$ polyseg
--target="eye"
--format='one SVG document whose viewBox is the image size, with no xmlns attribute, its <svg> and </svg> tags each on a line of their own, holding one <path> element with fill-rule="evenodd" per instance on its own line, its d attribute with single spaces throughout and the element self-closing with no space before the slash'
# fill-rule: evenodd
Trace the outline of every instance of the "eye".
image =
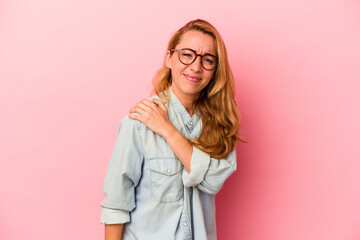
<svg viewBox="0 0 360 240">
<path fill-rule="evenodd" d="M 181 52 L 181 56 L 184 58 L 192 59 L 194 57 L 194 53 L 190 51 L 184 50 Z"/>
<path fill-rule="evenodd" d="M 215 59 L 213 57 L 209 56 L 204 56 L 203 59 L 204 62 L 211 65 L 215 63 Z"/>
</svg>

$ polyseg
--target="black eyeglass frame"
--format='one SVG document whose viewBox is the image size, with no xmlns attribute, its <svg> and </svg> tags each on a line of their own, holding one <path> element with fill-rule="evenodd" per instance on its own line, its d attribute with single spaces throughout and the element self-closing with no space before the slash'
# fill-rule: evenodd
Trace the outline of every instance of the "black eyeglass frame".
<svg viewBox="0 0 360 240">
<path fill-rule="evenodd" d="M 210 71 L 216 69 L 216 68 L 218 64 L 218 57 L 208 53 L 203 55 L 197 54 L 195 50 L 188 48 L 184 48 L 180 49 L 172 49 L 169 51 L 177 51 L 178 53 L 178 57 L 180 62 L 185 65 L 189 65 L 193 63 L 197 58 L 199 56 L 201 57 L 200 62 L 201 60 L 201 65 L 205 70 L 209 70 Z M 191 63 L 184 63 L 180 58 L 180 51 L 182 51 L 183 50 L 188 50 L 194 53 L 195 55 L 195 57 Z M 215 65 L 214 68 L 208 69 L 203 66 L 203 61 L 202 61 L 204 56 L 209 56 L 214 57 L 215 61 Z"/>
</svg>

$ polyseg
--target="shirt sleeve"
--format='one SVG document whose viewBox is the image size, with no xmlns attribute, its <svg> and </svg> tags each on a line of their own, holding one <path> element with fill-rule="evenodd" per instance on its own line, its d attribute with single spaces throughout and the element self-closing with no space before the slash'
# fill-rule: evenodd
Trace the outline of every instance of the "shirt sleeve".
<svg viewBox="0 0 360 240">
<path fill-rule="evenodd" d="M 143 159 L 143 152 L 138 129 L 137 121 L 131 119 L 127 116 L 122 119 L 119 126 L 117 141 L 116 141 L 108 166 L 103 186 L 103 191 L 105 198 L 101 204 L 102 209 L 101 213 L 100 222 L 102 224 L 117 224 L 130 222 L 130 212 L 136 207 L 135 198 L 135 188 L 138 184 L 141 177 L 141 170 Z"/>
<path fill-rule="evenodd" d="M 189 174 L 184 167 L 182 178 L 184 186 L 189 187 L 196 186 L 200 190 L 209 194 L 215 194 L 219 192 L 225 181 L 237 168 L 236 153 L 236 149 L 232 150 L 225 159 L 218 159 L 210 157 L 208 154 L 193 146 L 193 152 L 190 164 L 191 171 Z"/>
</svg>

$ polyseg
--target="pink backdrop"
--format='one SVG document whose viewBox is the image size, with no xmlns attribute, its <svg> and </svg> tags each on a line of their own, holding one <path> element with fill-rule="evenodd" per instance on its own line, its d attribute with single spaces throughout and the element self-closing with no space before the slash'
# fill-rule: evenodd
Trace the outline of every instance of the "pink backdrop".
<svg viewBox="0 0 360 240">
<path fill-rule="evenodd" d="M 119 121 L 137 101 L 150 95 L 152 77 L 162 62 L 167 42 L 174 31 L 191 19 L 202 18 L 211 22 L 221 33 L 227 45 L 230 60 L 236 79 L 237 102 L 242 115 L 243 136 L 250 143 L 238 145 L 238 170 L 227 182 L 217 197 L 218 239 L 271 240 L 360 240 L 360 155 L 359 151 L 360 119 L 360 2 L 355 0 L 316 0 L 200 1 L 183 1 L 171 4 L 167 1 L 71 0 L 56 1 L 48 0 L 1 0 L 0 5 L 0 107 L 1 113 L 0 190 L 0 239 L 12 240 L 29 239 L 102 239 L 104 229 L 99 222 L 102 199 L 102 186 L 107 166 L 115 141 Z"/>
</svg>

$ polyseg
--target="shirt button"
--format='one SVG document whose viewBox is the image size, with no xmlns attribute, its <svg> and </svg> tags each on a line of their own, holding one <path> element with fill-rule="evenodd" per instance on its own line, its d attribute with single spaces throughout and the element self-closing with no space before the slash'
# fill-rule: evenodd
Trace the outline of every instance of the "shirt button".
<svg viewBox="0 0 360 240">
<path fill-rule="evenodd" d="M 187 224 L 185 221 L 183 224 L 186 228 Z"/>
<path fill-rule="evenodd" d="M 169 169 L 168 168 L 167 173 L 171 173 L 171 170 Z"/>
<path fill-rule="evenodd" d="M 191 127 L 193 124 L 192 120 L 190 123 Z"/>
</svg>

